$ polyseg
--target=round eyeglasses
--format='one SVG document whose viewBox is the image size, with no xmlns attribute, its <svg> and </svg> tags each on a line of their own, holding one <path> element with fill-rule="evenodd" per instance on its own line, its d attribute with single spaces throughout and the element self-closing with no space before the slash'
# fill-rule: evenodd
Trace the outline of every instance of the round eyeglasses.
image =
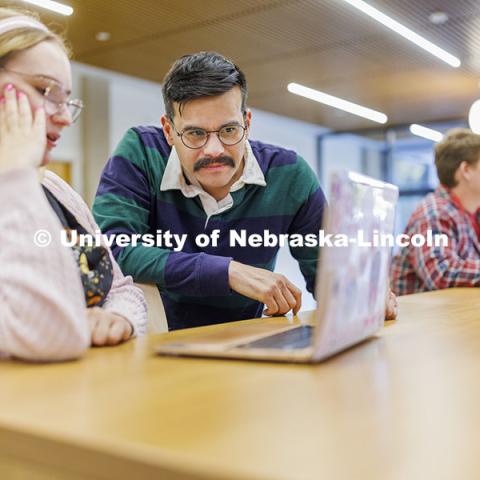
<svg viewBox="0 0 480 480">
<path fill-rule="evenodd" d="M 247 129 L 246 127 L 237 124 L 227 125 L 218 130 L 209 131 L 199 128 L 188 128 L 179 133 L 171 121 L 171 123 L 175 132 L 185 146 L 191 149 L 199 149 L 205 146 L 209 139 L 210 134 L 215 133 L 222 144 L 226 146 L 232 146 L 238 144 L 245 136 Z"/>
<path fill-rule="evenodd" d="M 67 109 L 69 113 L 72 123 L 76 121 L 80 115 L 84 106 L 82 100 L 76 99 L 68 100 L 68 95 L 63 86 L 53 79 L 40 75 L 33 75 L 15 71 L 5 68 L 0 68 L 0 70 L 28 79 L 31 86 L 41 94 L 44 98 L 44 104 L 46 115 L 55 115 L 60 113 Z"/>
</svg>

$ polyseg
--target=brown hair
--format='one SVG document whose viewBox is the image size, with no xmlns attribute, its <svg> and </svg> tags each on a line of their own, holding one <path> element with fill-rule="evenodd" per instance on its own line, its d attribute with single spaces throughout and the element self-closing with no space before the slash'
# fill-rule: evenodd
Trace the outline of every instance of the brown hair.
<svg viewBox="0 0 480 480">
<path fill-rule="evenodd" d="M 456 186 L 455 174 L 461 163 L 466 162 L 470 165 L 475 165 L 478 161 L 480 157 L 480 135 L 474 133 L 468 129 L 457 129 L 449 130 L 442 141 L 435 146 L 435 163 L 440 183 L 447 187 L 451 188 Z"/>
<path fill-rule="evenodd" d="M 49 30 L 45 31 L 31 27 L 22 27 L 17 29 L 11 30 L 0 35 L 0 66 L 4 66 L 7 62 L 20 52 L 32 47 L 44 41 L 53 41 L 60 45 L 67 55 L 70 57 L 70 49 L 62 36 Z M 35 20 L 40 22 L 38 16 L 30 12 L 21 10 L 5 8 L 0 8 L 0 21 L 11 17 L 20 16 L 28 16 Z"/>
</svg>

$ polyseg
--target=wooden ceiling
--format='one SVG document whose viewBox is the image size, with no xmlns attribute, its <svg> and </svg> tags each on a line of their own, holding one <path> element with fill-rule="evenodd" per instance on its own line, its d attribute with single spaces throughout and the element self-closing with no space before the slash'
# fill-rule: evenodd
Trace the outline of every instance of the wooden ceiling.
<svg viewBox="0 0 480 480">
<path fill-rule="evenodd" d="M 202 50 L 215 50 L 233 59 L 245 72 L 249 85 L 249 106 L 340 130 L 376 127 L 374 123 L 291 94 L 286 89 L 287 84 L 294 81 L 387 113 L 390 124 L 465 118 L 472 102 L 480 96 L 480 1 L 473 0 L 367 0 L 373 5 L 461 59 L 463 65 L 456 70 L 387 29 L 341 0 L 61 0 L 76 9 L 71 18 L 41 14 L 44 19 L 65 27 L 77 61 L 160 82 L 173 61 L 181 55 Z M 449 14 L 449 21 L 442 25 L 433 25 L 428 16 L 437 9 Z M 110 32 L 112 38 L 107 42 L 98 42 L 94 37 L 98 31 Z M 12 5 L 24 3 L 11 1 Z"/>
</svg>

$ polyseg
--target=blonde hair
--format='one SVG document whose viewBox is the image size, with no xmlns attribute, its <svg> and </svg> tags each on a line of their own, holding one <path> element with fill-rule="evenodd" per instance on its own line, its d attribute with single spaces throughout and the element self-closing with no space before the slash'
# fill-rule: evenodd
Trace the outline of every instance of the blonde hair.
<svg viewBox="0 0 480 480">
<path fill-rule="evenodd" d="M 474 133 L 468 129 L 457 128 L 448 131 L 442 141 L 435 146 L 435 163 L 440 182 L 447 187 L 451 188 L 456 186 L 455 174 L 461 163 L 465 161 L 470 165 L 474 165 L 479 161 L 480 155 L 480 135 Z"/>
<path fill-rule="evenodd" d="M 64 51 L 70 58 L 70 48 L 66 43 L 62 35 L 56 33 L 49 30 L 45 31 L 32 27 L 23 27 L 8 31 L 0 35 L 0 66 L 4 66 L 9 60 L 19 53 L 36 45 L 44 41 L 55 41 Z M 22 16 L 28 16 L 35 20 L 40 22 L 39 17 L 31 12 L 20 10 L 5 8 L 0 8 L 0 21 L 13 17 Z"/>
</svg>

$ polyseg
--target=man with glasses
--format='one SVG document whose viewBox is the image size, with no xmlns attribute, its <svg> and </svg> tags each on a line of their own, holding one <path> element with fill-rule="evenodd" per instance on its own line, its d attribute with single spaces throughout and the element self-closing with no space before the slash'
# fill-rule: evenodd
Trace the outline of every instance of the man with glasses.
<svg viewBox="0 0 480 480">
<path fill-rule="evenodd" d="M 108 162 L 102 174 L 94 207 L 94 215 L 104 233 L 129 235 L 164 232 L 186 236 L 182 251 L 139 244 L 112 249 L 125 274 L 132 275 L 137 282 L 156 283 L 161 291 L 170 330 L 262 316 L 263 304 L 268 315 L 297 313 L 301 305 L 301 291 L 282 275 L 273 272 L 279 247 L 231 246 L 229 234 L 231 230 L 263 235 L 266 230 L 274 234 L 319 234 L 325 199 L 315 174 L 303 159 L 292 151 L 248 139 L 252 114 L 246 107 L 247 87 L 244 75 L 231 61 L 212 51 L 182 57 L 175 62 L 164 79 L 163 92 L 166 112 L 161 119 L 162 127 L 136 127 L 129 130 Z M 292 254 L 298 261 L 309 291 L 313 293 L 318 252 L 318 248 L 290 247 Z M 216 230 L 220 233 L 217 245 L 198 246 L 194 239 L 201 234 L 211 235 Z"/>
</svg>

